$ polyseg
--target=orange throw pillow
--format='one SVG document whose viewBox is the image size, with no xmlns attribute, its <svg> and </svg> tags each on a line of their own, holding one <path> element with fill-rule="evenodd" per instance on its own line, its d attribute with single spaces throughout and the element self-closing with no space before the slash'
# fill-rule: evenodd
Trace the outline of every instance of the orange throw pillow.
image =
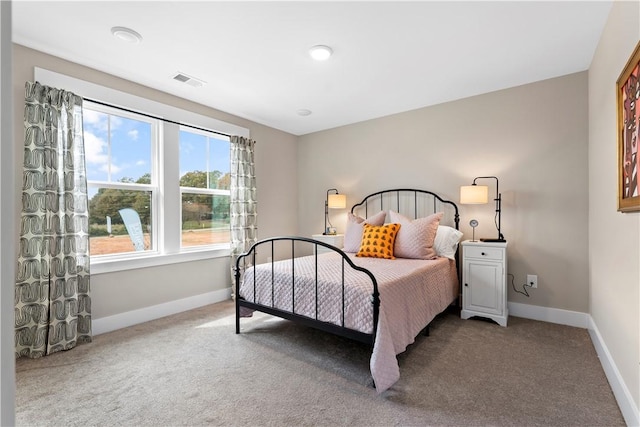
<svg viewBox="0 0 640 427">
<path fill-rule="evenodd" d="M 356 256 L 359 257 L 368 257 L 390 259 L 395 259 L 393 251 L 396 236 L 400 228 L 400 224 L 393 223 L 380 226 L 375 226 L 368 224 L 364 224 L 362 239 L 360 248 Z"/>
</svg>

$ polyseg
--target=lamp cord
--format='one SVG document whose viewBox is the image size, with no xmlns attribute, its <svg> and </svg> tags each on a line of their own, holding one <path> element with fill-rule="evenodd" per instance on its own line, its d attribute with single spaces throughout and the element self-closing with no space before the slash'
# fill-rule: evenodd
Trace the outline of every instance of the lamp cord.
<svg viewBox="0 0 640 427">
<path fill-rule="evenodd" d="M 521 286 L 523 286 L 523 291 L 519 291 L 518 288 L 517 290 L 514 283 L 515 277 L 514 275 L 509 273 L 508 276 L 510 276 L 512 286 L 515 292 L 522 294 L 528 297 L 530 297 L 530 296 L 525 288 L 530 285 L 525 284 Z"/>
<path fill-rule="evenodd" d="M 499 226 L 498 225 L 498 217 L 499 213 L 497 211 L 496 214 L 494 216 L 494 223 L 498 231 L 499 236 L 497 236 L 501 239 L 504 239 L 504 237 L 500 230 Z"/>
<path fill-rule="evenodd" d="M 333 228 L 333 226 L 329 218 L 328 211 L 328 207 L 327 210 L 327 223 L 328 223 L 330 228 Z"/>
</svg>

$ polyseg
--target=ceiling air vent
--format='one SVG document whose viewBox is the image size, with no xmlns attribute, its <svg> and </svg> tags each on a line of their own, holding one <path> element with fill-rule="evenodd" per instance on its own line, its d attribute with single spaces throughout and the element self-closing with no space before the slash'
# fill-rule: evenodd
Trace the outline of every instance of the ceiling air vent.
<svg viewBox="0 0 640 427">
<path fill-rule="evenodd" d="M 191 86 L 196 87 L 202 87 L 205 83 L 205 82 L 201 80 L 181 72 L 177 72 L 176 74 L 172 76 L 173 79 L 180 82 L 185 83 Z"/>
</svg>

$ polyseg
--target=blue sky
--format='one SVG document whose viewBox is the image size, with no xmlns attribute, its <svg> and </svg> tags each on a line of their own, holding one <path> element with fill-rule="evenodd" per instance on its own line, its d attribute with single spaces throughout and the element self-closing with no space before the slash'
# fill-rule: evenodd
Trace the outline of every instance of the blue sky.
<svg viewBox="0 0 640 427">
<path fill-rule="evenodd" d="M 185 172 L 197 170 L 204 171 L 211 171 L 218 170 L 224 174 L 230 171 L 230 158 L 229 153 L 230 145 L 229 141 L 221 140 L 195 133 L 187 129 L 180 131 L 180 175 L 182 176 Z"/>
<path fill-rule="evenodd" d="M 91 110 L 85 108 L 83 117 L 84 125 L 84 132 L 85 152 L 88 180 L 109 181 L 109 165 L 111 174 L 111 181 L 118 181 L 124 177 L 136 179 L 151 171 L 151 124 L 144 122 Z M 205 171 L 220 170 L 223 174 L 229 172 L 230 167 L 229 158 L 229 141 L 210 138 L 209 151 L 207 155 L 206 136 L 184 128 L 180 133 L 180 176 L 187 172 L 196 170 Z M 110 141 L 108 135 L 110 130 L 111 136 Z"/>
</svg>

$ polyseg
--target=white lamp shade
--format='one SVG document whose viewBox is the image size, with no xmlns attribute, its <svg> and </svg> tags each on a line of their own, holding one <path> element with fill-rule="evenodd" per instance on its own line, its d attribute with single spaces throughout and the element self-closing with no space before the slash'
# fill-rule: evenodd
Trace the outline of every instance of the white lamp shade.
<svg viewBox="0 0 640 427">
<path fill-rule="evenodd" d="M 488 203 L 488 186 L 472 185 L 468 186 L 460 186 L 460 204 L 484 204 Z"/>
<path fill-rule="evenodd" d="M 342 194 L 332 194 L 328 195 L 328 208 L 335 209 L 342 209 L 346 207 L 346 196 Z"/>
</svg>

